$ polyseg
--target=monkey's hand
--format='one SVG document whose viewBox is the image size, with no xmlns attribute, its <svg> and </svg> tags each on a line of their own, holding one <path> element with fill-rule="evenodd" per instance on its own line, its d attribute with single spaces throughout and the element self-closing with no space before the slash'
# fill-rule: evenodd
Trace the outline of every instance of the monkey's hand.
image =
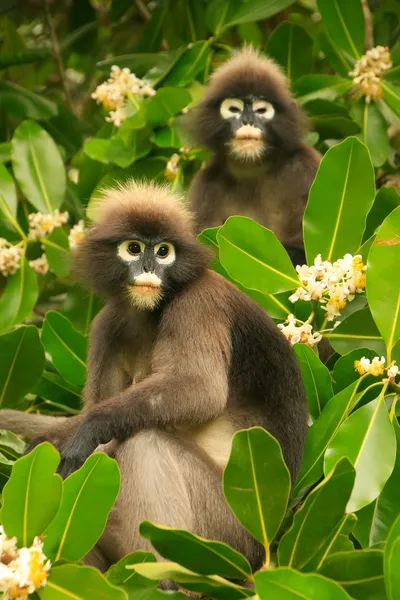
<svg viewBox="0 0 400 600">
<path fill-rule="evenodd" d="M 64 479 L 83 465 L 86 460 L 100 444 L 105 444 L 112 440 L 112 436 L 107 423 L 110 417 L 99 412 L 93 411 L 87 415 L 77 429 L 75 434 L 64 446 L 61 453 L 61 460 L 57 471 Z"/>
</svg>

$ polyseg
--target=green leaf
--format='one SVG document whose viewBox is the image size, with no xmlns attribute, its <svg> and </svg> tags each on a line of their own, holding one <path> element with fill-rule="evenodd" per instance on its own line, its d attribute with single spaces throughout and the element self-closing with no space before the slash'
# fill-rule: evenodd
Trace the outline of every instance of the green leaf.
<svg viewBox="0 0 400 600">
<path fill-rule="evenodd" d="M 92 600 L 96 599 L 107 600 L 127 600 L 126 592 L 120 588 L 114 586 L 108 582 L 105 578 L 96 568 L 77 564 L 54 565 L 51 569 L 49 577 L 45 586 L 40 588 L 36 592 L 41 600 Z"/>
<path fill-rule="evenodd" d="M 110 511 L 118 494 L 120 483 L 120 473 L 116 461 L 101 452 L 96 452 L 90 456 L 82 467 L 66 479 L 63 484 L 63 497 L 57 513 L 47 529 L 44 544 L 44 553 L 53 561 L 63 560 L 78 561 L 92 548 L 102 534 Z"/>
<path fill-rule="evenodd" d="M 35 273 L 31 268 L 23 255 L 21 258 L 20 267 L 15 274 L 9 277 L 7 283 L 6 287 L 0 299 L 0 331 L 4 331 L 12 326 L 21 322 L 30 315 L 36 303 L 38 296 L 38 290 L 37 277 Z"/>
<path fill-rule="evenodd" d="M 388 352 L 388 361 L 390 362 L 392 349 L 400 337 L 400 282 L 397 277 L 393 277 L 393 265 L 399 264 L 400 256 L 400 206 L 386 217 L 379 229 L 368 256 L 367 283 L 367 297 L 373 317 L 386 344 Z"/>
<path fill-rule="evenodd" d="M 0 82 L 0 107 L 14 115 L 21 118 L 28 118 L 40 120 L 48 119 L 58 114 L 57 105 L 50 100 L 12 82 L 4 80 Z"/>
<path fill-rule="evenodd" d="M 24 442 L 18 437 L 10 431 L 0 430 L 0 452 L 9 459 L 14 461 L 20 457 L 23 453 L 26 446 Z"/>
<path fill-rule="evenodd" d="M 33 392 L 39 397 L 44 400 L 45 403 L 64 409 L 65 412 L 69 412 L 74 414 L 78 412 L 80 408 L 81 391 L 79 387 L 72 385 L 55 373 L 45 371 L 39 381 L 33 389 Z"/>
<path fill-rule="evenodd" d="M 0 217 L 5 220 L 5 224 L 10 224 L 13 229 L 21 233 L 22 231 L 16 219 L 17 209 L 17 197 L 15 183 L 4 164 L 0 163 Z"/>
<path fill-rule="evenodd" d="M 310 191 L 309 198 L 304 217 L 304 239 L 308 264 L 311 264 L 318 254 L 322 255 L 323 260 L 335 260 L 347 253 L 353 253 L 361 246 L 362 237 L 365 227 L 366 217 L 372 205 L 375 195 L 375 178 L 374 171 L 367 148 L 357 138 L 351 137 L 328 150 L 321 162 L 315 179 Z"/>
<path fill-rule="evenodd" d="M 293 493 L 293 498 L 303 494 L 305 490 L 322 476 L 323 472 L 323 458 L 326 450 L 341 424 L 347 417 L 357 397 L 358 382 L 355 382 L 346 388 L 329 400 L 317 421 L 309 428 L 303 459 L 300 470 Z"/>
<path fill-rule="evenodd" d="M 390 84 L 386 81 L 382 81 L 382 87 L 384 99 L 387 104 L 392 111 L 400 118 L 400 87 Z"/>
<path fill-rule="evenodd" d="M 172 125 L 167 125 L 167 126 L 157 129 L 154 133 L 152 140 L 158 147 L 165 148 L 179 148 L 183 145 L 182 141 L 179 136 L 177 129 Z"/>
<path fill-rule="evenodd" d="M 0 407 L 3 408 L 9 407 L 16 408 L 25 395 L 32 389 L 40 377 L 44 368 L 45 360 L 44 351 L 39 338 L 38 328 L 32 326 L 23 326 L 0 336 Z"/>
<path fill-rule="evenodd" d="M 299 287 L 300 283 L 291 261 L 284 248 L 273 232 L 249 218 L 240 216 L 230 216 L 217 233 L 217 240 L 219 247 L 219 257 L 222 265 L 233 279 L 249 289 L 253 289 L 265 294 L 274 294 Z"/>
<path fill-rule="evenodd" d="M 261 600 L 331 600 L 350 600 L 350 597 L 337 583 L 317 574 L 303 574 L 289 568 L 279 568 L 272 570 L 259 572 L 255 575 L 256 589 L 258 596 Z"/>
<path fill-rule="evenodd" d="M 94 137 L 85 142 L 83 149 L 84 153 L 88 156 L 93 160 L 106 164 L 110 163 L 109 155 L 108 154 L 111 141 L 110 139 L 98 138 Z"/>
<path fill-rule="evenodd" d="M 303 572 L 311 572 L 318 571 L 328 558 L 332 555 L 338 552 L 348 552 L 354 550 L 354 547 L 348 536 L 352 531 L 357 521 L 357 517 L 353 514 L 345 514 L 336 524 L 329 535 L 325 537 L 322 544 L 317 552 L 313 557 L 302 569 Z"/>
<path fill-rule="evenodd" d="M 278 548 L 279 566 L 288 566 L 300 569 L 310 561 L 319 551 L 325 540 L 329 538 L 333 529 L 341 522 L 345 514 L 346 506 L 349 500 L 353 486 L 355 476 L 354 469 L 348 460 L 345 458 L 336 464 L 335 469 L 315 488 L 310 492 L 301 508 L 295 513 L 292 527 L 283 535 Z"/>
<path fill-rule="evenodd" d="M 369 239 L 373 235 L 384 220 L 392 211 L 400 205 L 400 196 L 396 190 L 392 187 L 382 186 L 377 192 L 374 203 L 367 217 L 366 227 L 363 240 Z"/>
<path fill-rule="evenodd" d="M 226 500 L 237 518 L 248 531 L 263 544 L 266 550 L 274 538 L 285 514 L 290 491 L 290 474 L 284 461 L 280 445 L 272 435 L 260 427 L 255 427 L 250 429 L 237 432 L 233 437 L 230 457 L 223 475 L 223 487 Z"/>
<path fill-rule="evenodd" d="M 218 600 L 239 600 L 247 597 L 254 596 L 254 591 L 236 584 L 218 576 L 212 576 L 200 575 L 189 570 L 175 563 L 161 562 L 163 563 L 157 563 L 137 564 L 133 565 L 134 570 L 141 575 L 147 578 L 157 580 L 166 579 L 170 579 L 181 584 L 186 589 L 201 593 Z"/>
<path fill-rule="evenodd" d="M 3 142 L 1 143 L 0 144 L 0 162 L 2 163 L 6 163 L 11 161 L 11 142 Z"/>
<path fill-rule="evenodd" d="M 380 167 L 385 163 L 389 155 L 390 145 L 387 129 L 387 124 L 376 103 L 372 102 L 368 104 L 364 99 L 353 106 L 352 113 L 355 119 L 361 125 L 363 140 L 369 150 L 374 167 Z"/>
<path fill-rule="evenodd" d="M 384 579 L 383 572 L 383 552 L 379 550 L 367 549 L 369 550 L 358 550 L 347 552 L 339 552 L 327 558 L 319 572 L 329 578 L 337 582 L 354 598 L 360 600 L 386 600 Z"/>
<path fill-rule="evenodd" d="M 312 71 L 313 63 L 313 41 L 304 28 L 295 23 L 287 22 L 283 22 L 276 28 L 268 39 L 267 50 L 268 55 L 275 59 L 284 69 L 289 80 L 297 80 L 301 75 L 308 74 Z"/>
<path fill-rule="evenodd" d="M 192 83 L 196 76 L 205 69 L 210 53 L 210 41 L 201 41 L 190 45 L 185 50 L 167 76 L 164 82 L 164 86 L 184 86 L 190 83 Z"/>
<path fill-rule="evenodd" d="M 400 582 L 400 576 L 398 566 L 398 562 L 400 551 L 400 515 L 399 515 L 392 527 L 389 534 L 384 552 L 384 568 L 385 582 L 388 600 L 398 600 L 398 593 Z"/>
<path fill-rule="evenodd" d="M 191 101 L 191 95 L 187 90 L 173 87 L 164 87 L 159 89 L 155 95 L 151 97 L 147 106 L 147 118 L 149 123 L 154 124 L 160 124 L 166 122 L 171 117 L 175 115 L 188 105 Z"/>
<path fill-rule="evenodd" d="M 315 421 L 318 418 L 322 410 L 328 401 L 333 395 L 331 379 L 329 371 L 325 365 L 320 360 L 314 351 L 304 344 L 295 344 L 293 347 L 295 352 L 301 369 L 309 407 L 309 411 Z"/>
<path fill-rule="evenodd" d="M 356 471 L 356 478 L 352 494 L 346 512 L 353 512 L 365 506 L 377 498 L 392 473 L 396 458 L 396 437 L 382 396 L 358 409 L 345 420 L 330 443 L 325 455 L 324 466 L 325 474 L 330 473 L 339 460 L 346 456 L 352 463 Z"/>
<path fill-rule="evenodd" d="M 64 278 L 68 276 L 70 269 L 70 261 L 68 235 L 62 227 L 57 227 L 47 236 L 40 241 L 45 246 L 45 251 L 51 270 L 60 278 Z"/>
<path fill-rule="evenodd" d="M 366 348 L 358 348 L 339 358 L 335 363 L 332 376 L 335 393 L 337 393 L 354 382 L 359 379 L 360 376 L 354 366 L 355 361 L 365 357 L 371 360 L 377 355 L 377 353 Z M 360 384 L 359 390 L 362 390 L 376 382 L 376 378 L 371 375 L 365 378 Z"/>
<path fill-rule="evenodd" d="M 363 54 L 365 34 L 365 27 L 363 9 L 360 0 L 352 0 L 349 3 L 348 0 L 317 0 L 318 9 L 322 17 L 323 23 L 330 37 L 337 46 L 343 51 L 357 60 Z"/>
<path fill-rule="evenodd" d="M 396 460 L 394 468 L 381 493 L 375 501 L 357 513 L 358 521 L 355 536 L 363 546 L 371 546 L 380 542 L 386 541 L 390 530 L 396 519 L 399 513 L 400 483 L 400 427 L 395 416 L 392 420 L 392 424 L 396 437 Z"/>
<path fill-rule="evenodd" d="M 95 294 L 79 287 L 75 287 L 70 289 L 63 306 L 60 310 L 72 323 L 76 329 L 85 335 L 88 334 L 92 320 L 104 305 L 101 299 Z"/>
<path fill-rule="evenodd" d="M 3 491 L 3 502 L 1 514 L 2 523 L 8 537 L 17 536 L 18 546 L 30 546 L 35 536 L 41 535 L 54 517 L 60 504 L 62 489 L 62 481 L 60 476 L 55 473 L 60 458 L 58 453 L 52 445 L 46 442 L 39 445 L 32 452 L 16 461 L 13 468 L 11 477 Z"/>
<path fill-rule="evenodd" d="M 151 552 L 137 551 L 124 557 L 116 563 L 111 566 L 106 575 L 108 580 L 115 585 L 121 586 L 128 591 L 151 587 L 154 588 L 156 584 L 155 582 L 142 576 L 135 572 L 135 570 L 124 568 L 128 565 L 152 562 L 157 562 L 155 555 Z"/>
<path fill-rule="evenodd" d="M 374 351 L 381 356 L 386 353 L 385 345 L 368 307 L 352 314 L 342 322 L 331 332 L 324 335 L 330 342 L 337 353 L 344 355 L 355 349 L 362 348 L 367 348 Z"/>
<path fill-rule="evenodd" d="M 82 386 L 85 382 L 86 370 L 86 366 L 85 362 L 87 347 L 87 339 L 75 329 L 73 327 L 68 319 L 55 311 L 50 311 L 46 313 L 43 325 L 41 339 L 46 351 L 49 353 L 52 358 L 54 365 L 64 379 L 74 385 Z"/>
<path fill-rule="evenodd" d="M 211 541 L 184 530 L 175 529 L 165 526 L 159 526 L 144 520 L 140 526 L 140 534 L 151 542 L 152 546 L 166 559 L 176 562 L 186 568 L 203 575 L 218 575 L 232 579 L 248 579 L 252 574 L 250 565 L 244 556 L 226 544 L 216 541 Z"/>
<path fill-rule="evenodd" d="M 360 130 L 360 126 L 354 121 L 346 117 L 340 116 L 333 116 L 323 117 L 319 116 L 311 118 L 312 127 L 317 131 L 321 139 L 338 139 L 358 133 Z"/>
<path fill-rule="evenodd" d="M 347 78 L 349 73 L 352 69 L 352 64 L 348 57 L 343 54 L 339 48 L 323 30 L 317 36 L 320 48 L 329 63 L 338 74 Z"/>
<path fill-rule="evenodd" d="M 21 189 L 31 204 L 39 211 L 46 213 L 50 213 L 61 205 L 64 199 L 66 187 L 66 177 L 64 165 L 58 149 L 54 141 L 45 130 L 33 121 L 24 121 L 16 128 L 12 141 L 12 163 L 15 176 Z"/>
<path fill-rule="evenodd" d="M 233 15 L 229 22 L 227 23 L 226 27 L 230 27 L 234 25 L 256 21 L 264 20 L 287 8 L 293 4 L 295 0 L 245 0 L 237 11 Z"/>
<path fill-rule="evenodd" d="M 337 75 L 315 74 L 305 75 L 298 79 L 293 85 L 293 89 L 297 96 L 297 101 L 302 105 L 314 99 L 325 99 L 333 101 L 338 97 L 348 92 L 352 86 L 352 82 Z"/>
</svg>

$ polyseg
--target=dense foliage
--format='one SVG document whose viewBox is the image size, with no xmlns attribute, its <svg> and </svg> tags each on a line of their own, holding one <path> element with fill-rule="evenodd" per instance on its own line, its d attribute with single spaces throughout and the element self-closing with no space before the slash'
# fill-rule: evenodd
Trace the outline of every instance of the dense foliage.
<svg viewBox="0 0 400 600">
<path fill-rule="evenodd" d="M 10 0 L 1 16 L 0 93 L 0 407 L 55 414 L 77 414 L 86 372 L 87 333 L 102 301 L 82 289 L 71 276 L 69 257 L 83 236 L 92 201 L 103 186 L 134 177 L 170 182 L 172 189 L 184 192 L 208 153 L 192 146 L 183 126 L 186 114 L 200 98 L 211 71 L 227 57 L 231 48 L 248 41 L 270 54 L 286 71 L 298 101 L 308 113 L 312 128 L 307 141 L 325 154 L 311 190 L 304 220 L 304 237 L 308 265 L 296 272 L 275 234 L 247 218 L 233 216 L 221 227 L 203 231 L 201 240 L 215 249 L 214 267 L 262 305 L 294 345 L 305 382 L 310 412 L 310 426 L 302 468 L 291 495 L 288 472 L 276 441 L 260 427 L 236 434 L 223 483 L 226 499 L 239 520 L 266 547 L 265 567 L 253 576 L 246 558 L 222 543 L 204 540 L 190 533 L 144 522 L 140 531 L 169 562 L 158 563 L 151 552 L 135 552 L 103 574 L 79 562 L 98 540 L 120 487 L 117 463 L 102 453 L 93 454 L 80 470 L 62 482 L 56 473 L 59 453 L 46 442 L 21 459 L 25 443 L 9 432 L 0 431 L 1 521 L 8 538 L 15 536 L 18 548 L 38 547 L 51 562 L 50 571 L 43 559 L 36 571 L 36 594 L 43 599 L 84 598 L 163 598 L 166 594 L 154 586 L 165 577 L 213 599 L 254 597 L 255 591 L 242 583 L 253 582 L 258 598 L 394 600 L 400 597 L 400 430 L 397 416 L 400 381 L 396 368 L 400 361 L 400 198 L 397 192 L 400 139 L 400 5 L 390 0 L 161 0 L 152 2 L 117 0 L 25 1 L 20 12 Z M 322 337 L 328 340 L 335 352 L 324 365 L 318 357 Z M 16 546 L 0 534 L 1 542 L 18 555 Z M 367 49 L 379 47 L 360 59 Z"/>
</svg>

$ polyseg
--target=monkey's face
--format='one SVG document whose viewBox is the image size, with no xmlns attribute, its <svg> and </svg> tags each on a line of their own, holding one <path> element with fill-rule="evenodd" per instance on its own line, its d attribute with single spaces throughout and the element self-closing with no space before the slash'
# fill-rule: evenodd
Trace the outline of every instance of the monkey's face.
<svg viewBox="0 0 400 600">
<path fill-rule="evenodd" d="M 117 252 L 119 258 L 126 266 L 127 276 L 126 283 L 127 291 L 132 302 L 137 308 L 151 310 L 157 306 L 163 296 L 168 269 L 175 263 L 176 257 L 174 245 L 167 241 L 155 241 L 147 239 L 132 239 L 121 242 L 118 246 Z"/>
<path fill-rule="evenodd" d="M 243 98 L 227 98 L 223 99 L 220 105 L 220 114 L 226 125 L 227 140 L 225 144 L 229 147 L 229 152 L 237 159 L 245 161 L 254 161 L 262 157 L 268 145 L 268 124 L 274 119 L 275 113 L 275 109 L 273 105 L 265 99 L 257 97 L 250 96 Z"/>
</svg>

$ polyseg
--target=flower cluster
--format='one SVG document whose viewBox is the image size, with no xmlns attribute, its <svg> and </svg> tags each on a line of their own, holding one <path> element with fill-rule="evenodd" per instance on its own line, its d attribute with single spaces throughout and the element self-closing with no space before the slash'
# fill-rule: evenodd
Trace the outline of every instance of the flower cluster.
<svg viewBox="0 0 400 600">
<path fill-rule="evenodd" d="M 68 236 L 70 249 L 75 250 L 79 244 L 84 238 L 86 233 L 85 224 L 83 220 L 80 220 L 77 224 L 72 227 Z"/>
<path fill-rule="evenodd" d="M 152 96 L 156 93 L 149 83 L 144 80 L 139 78 L 127 68 L 123 69 L 113 64 L 109 79 L 98 86 L 91 96 L 94 99 L 99 103 L 103 104 L 104 108 L 110 112 L 106 120 L 113 123 L 117 128 L 129 116 L 127 110 L 127 99 L 131 96 L 141 97 Z"/>
<path fill-rule="evenodd" d="M 23 249 L 19 246 L 13 246 L 8 243 L 4 238 L 0 238 L 0 273 L 5 277 L 12 275 L 20 268 L 20 263 L 21 257 L 23 253 Z"/>
<path fill-rule="evenodd" d="M 299 288 L 290 296 L 289 300 L 294 303 L 298 300 L 313 301 L 318 301 L 326 312 L 326 320 L 331 321 L 340 315 L 340 311 L 345 307 L 347 303 L 353 300 L 356 294 L 364 291 L 366 283 L 365 266 L 360 255 L 353 256 L 347 253 L 343 258 L 339 259 L 333 263 L 321 260 L 321 255 L 317 256 L 312 266 L 303 265 L 295 267 L 300 280 L 304 287 Z"/>
<path fill-rule="evenodd" d="M 190 151 L 190 146 L 184 146 L 179 149 L 179 154 L 175 153 L 172 155 L 167 163 L 166 168 L 164 172 L 164 176 L 171 180 L 175 179 L 179 172 L 179 165 L 182 155 L 186 158 Z"/>
<path fill-rule="evenodd" d="M 49 270 L 49 264 L 47 258 L 45 254 L 42 254 L 42 256 L 34 260 L 29 261 L 29 264 L 32 269 L 37 273 L 41 275 L 46 275 Z"/>
<path fill-rule="evenodd" d="M 382 46 L 378 46 L 367 51 L 355 64 L 354 70 L 349 73 L 353 80 L 354 90 L 357 96 L 366 96 L 366 102 L 369 103 L 382 97 L 381 82 L 384 72 L 392 67 L 391 57 L 388 48 Z"/>
<path fill-rule="evenodd" d="M 25 599 L 36 590 L 45 585 L 47 581 L 48 574 L 51 564 L 42 551 L 43 543 L 39 537 L 35 538 L 31 547 L 16 548 L 16 538 L 8 538 L 6 535 L 2 526 L 0 526 L 0 591 L 4 593 L 3 600 L 20 599 Z"/>
<path fill-rule="evenodd" d="M 386 370 L 387 375 L 387 379 L 383 380 L 389 382 L 394 382 L 400 368 L 394 363 L 397 361 L 392 361 L 388 367 L 385 367 L 385 357 L 382 356 L 381 358 L 375 357 L 371 360 L 365 357 L 363 357 L 359 360 L 354 361 L 354 366 L 360 375 L 363 375 L 367 373 L 374 376 L 378 376 L 383 375 Z"/>
<path fill-rule="evenodd" d="M 307 323 L 302 323 L 295 318 L 293 314 L 290 314 L 287 318 L 285 322 L 288 325 L 282 324 L 278 324 L 278 327 L 289 341 L 292 345 L 298 343 L 302 343 L 312 347 L 321 341 L 322 337 L 320 333 L 312 331 L 312 325 Z M 301 325 L 297 325 L 297 323 L 301 323 Z"/>
<path fill-rule="evenodd" d="M 58 209 L 56 209 L 53 214 L 43 214 L 39 212 L 29 214 L 29 238 L 37 240 L 44 237 L 52 232 L 54 228 L 59 227 L 68 222 L 69 218 L 68 212 L 60 213 Z"/>
</svg>

